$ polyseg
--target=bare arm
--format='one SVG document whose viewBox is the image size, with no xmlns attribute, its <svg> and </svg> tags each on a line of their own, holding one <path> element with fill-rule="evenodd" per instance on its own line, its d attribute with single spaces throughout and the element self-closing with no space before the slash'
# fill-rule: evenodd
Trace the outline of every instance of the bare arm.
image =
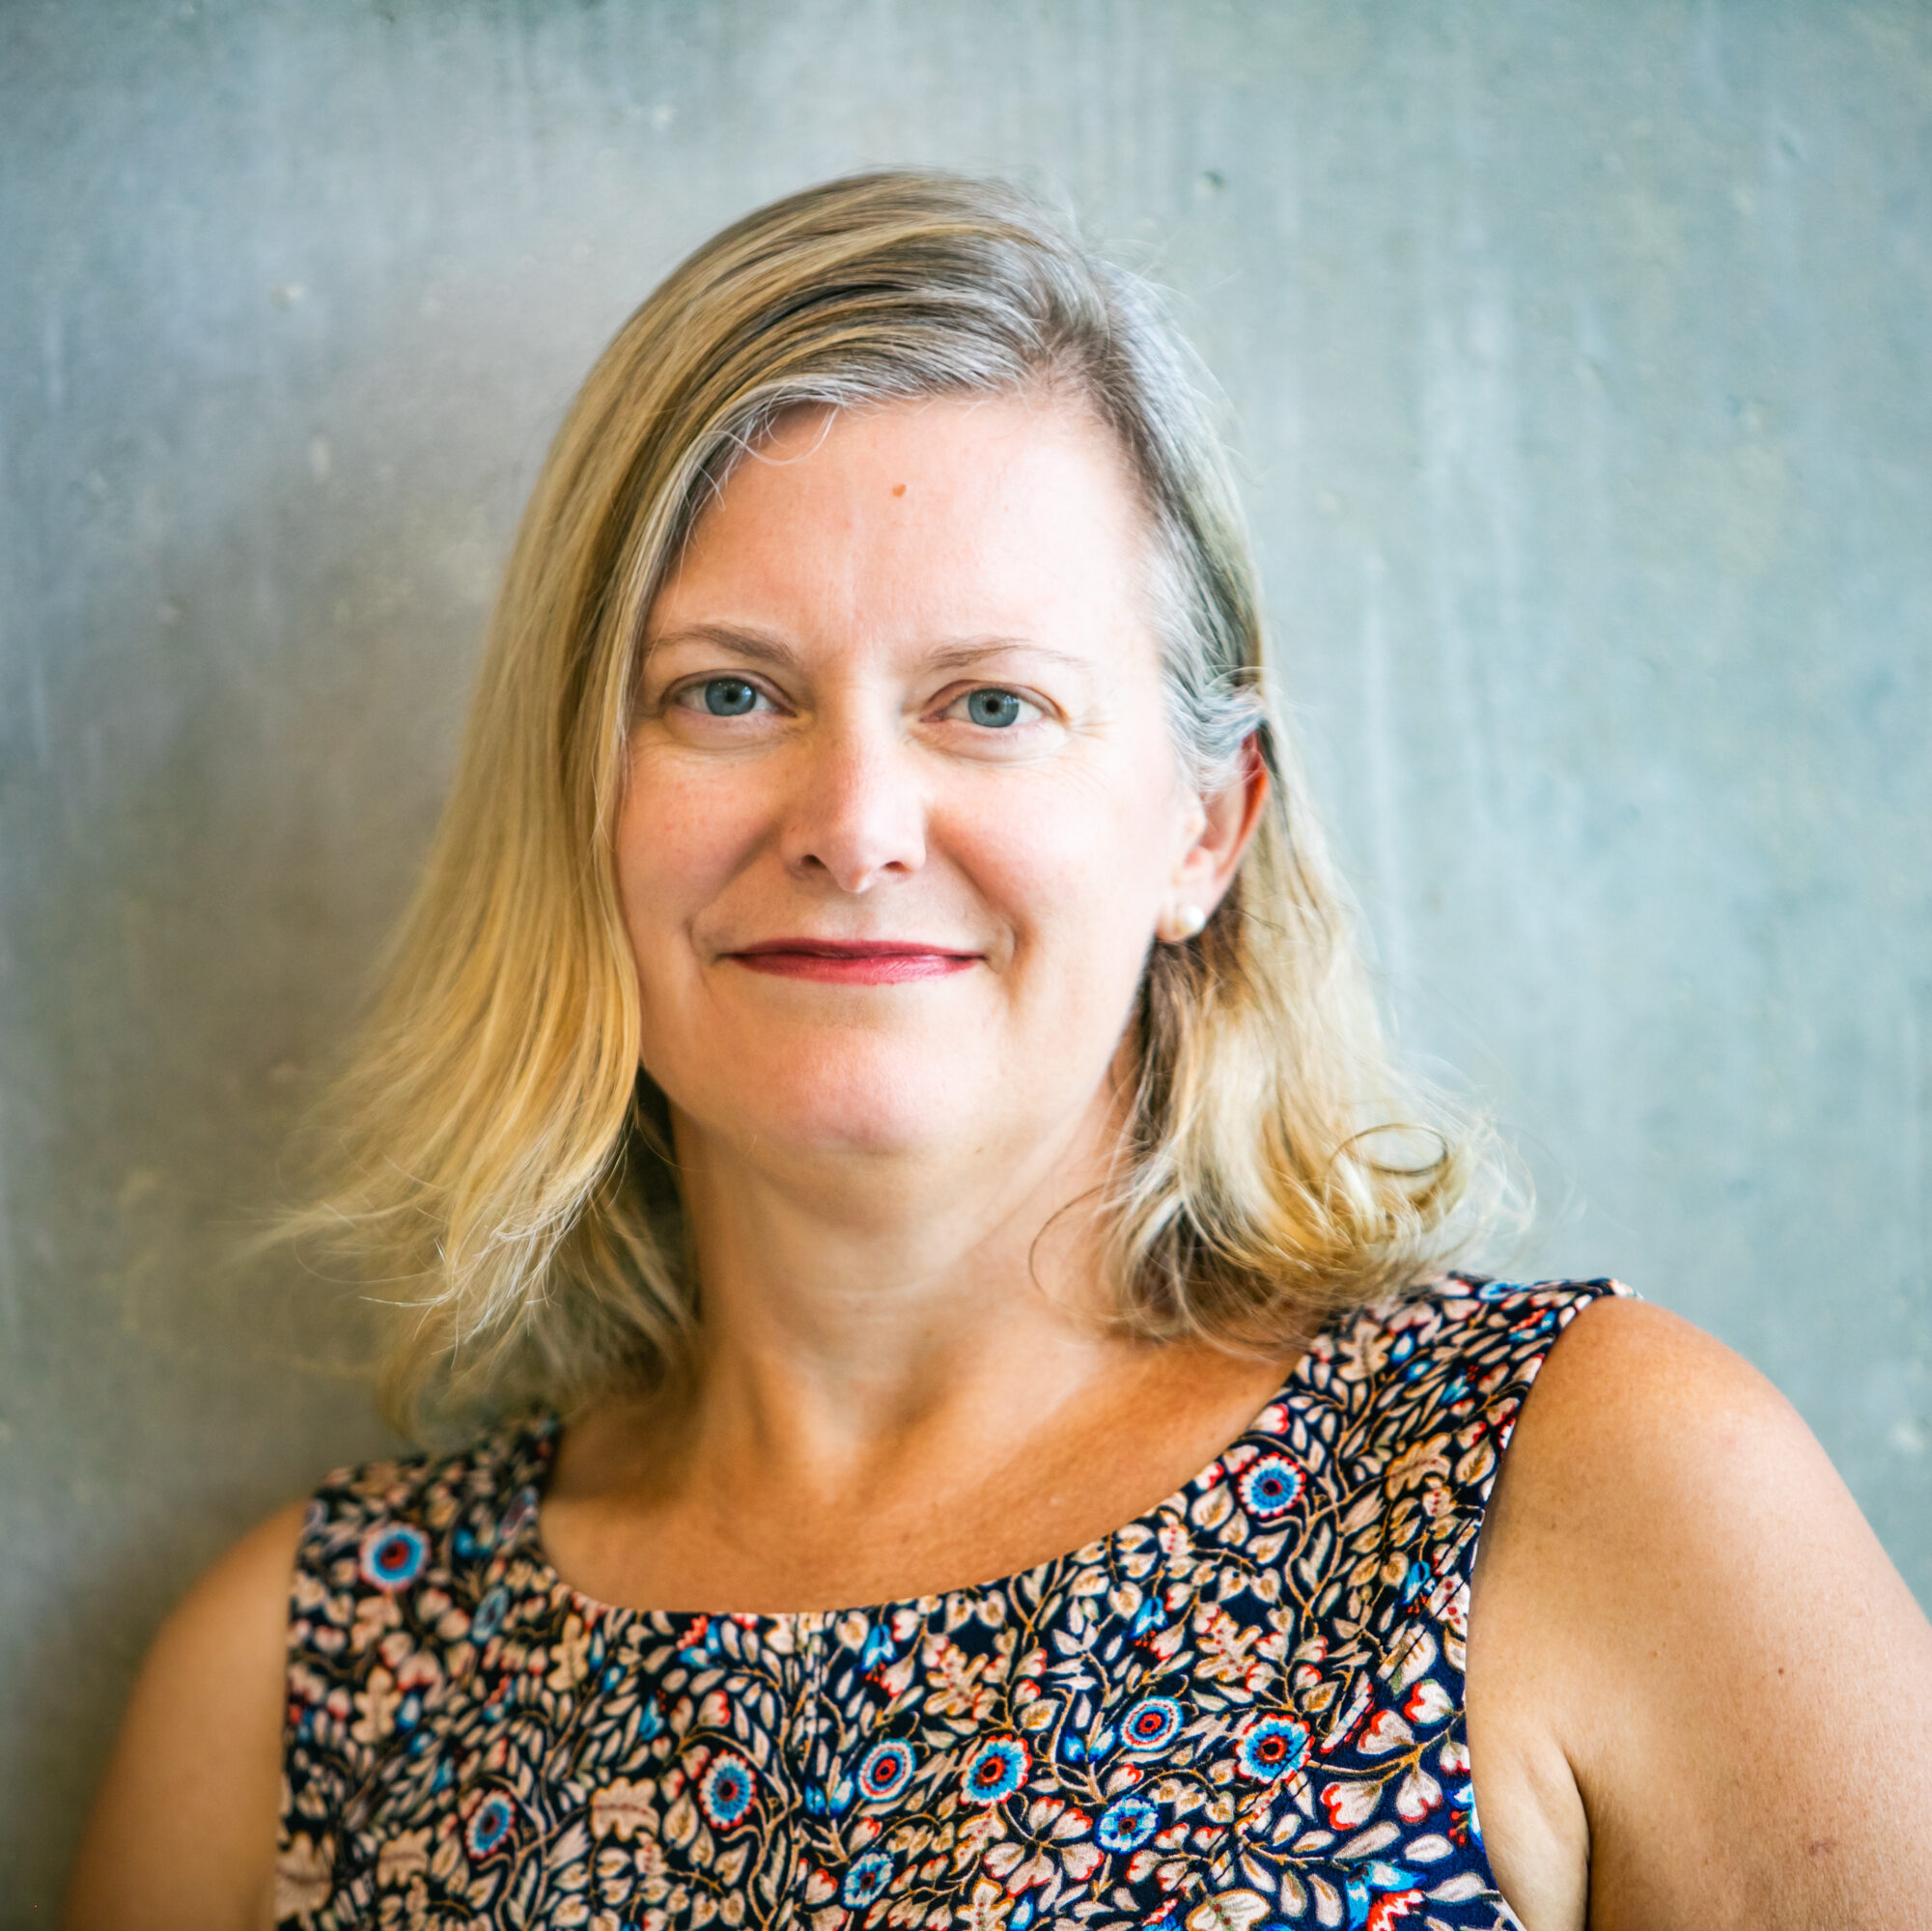
<svg viewBox="0 0 1932 1931">
<path fill-rule="evenodd" d="M 304 1509 L 298 1504 L 263 1523 L 210 1571 L 165 1623 L 144 1665 L 86 1830 L 66 1906 L 66 1931 L 259 1931 L 272 1921 L 273 1860 L 280 1785 L 286 1631 L 291 1575 Z"/>
<path fill-rule="evenodd" d="M 1474 1786 L 1494 1868 L 1529 1931 L 1708 1931 L 1734 1925 L 1764 1931 L 1890 1930 L 1932 1921 L 1932 1631 L 1816 1442 L 1770 1385 L 1718 1343 L 1661 1310 L 1624 1301 L 1587 1310 L 1554 1349 L 1525 1411 L 1485 1534 L 1470 1619 L 1469 1706 Z"/>
</svg>

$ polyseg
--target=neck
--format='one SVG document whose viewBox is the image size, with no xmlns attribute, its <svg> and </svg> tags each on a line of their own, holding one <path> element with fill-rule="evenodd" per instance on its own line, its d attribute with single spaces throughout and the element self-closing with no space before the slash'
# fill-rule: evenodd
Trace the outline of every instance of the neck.
<svg viewBox="0 0 1932 1931">
<path fill-rule="evenodd" d="M 697 1390 L 697 1434 L 746 1451 L 780 1444 L 787 1459 L 852 1465 L 893 1454 L 968 1411 L 984 1429 L 1016 1405 L 1056 1406 L 1137 1347 L 1106 1332 L 1099 1202 L 1121 1124 L 1103 1103 L 1018 1161 L 1004 1148 L 917 1158 L 865 1154 L 794 1161 L 769 1148 L 729 1146 L 682 1118 L 676 1122 L 681 1176 L 703 1292 L 705 1352 Z"/>
</svg>

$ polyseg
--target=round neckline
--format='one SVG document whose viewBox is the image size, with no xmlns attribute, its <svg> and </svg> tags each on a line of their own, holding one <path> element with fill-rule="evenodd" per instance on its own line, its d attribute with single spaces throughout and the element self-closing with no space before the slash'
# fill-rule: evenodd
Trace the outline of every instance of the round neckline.
<svg viewBox="0 0 1932 1931">
<path fill-rule="evenodd" d="M 592 1597 L 564 1579 L 551 1560 L 540 1534 L 541 1506 L 555 1462 L 563 1426 L 559 1413 L 548 1409 L 518 1432 L 534 1452 L 539 1466 L 519 1490 L 513 1507 L 519 1518 L 503 1553 L 517 1553 L 536 1570 L 538 1585 L 550 1597 L 561 1593 L 583 1619 L 612 1629 L 660 1616 L 672 1624 L 722 1619 L 747 1629 L 806 1633 L 857 1617 L 874 1624 L 902 1613 L 924 1613 L 955 1597 L 1012 1596 L 1027 1583 L 1088 1554 L 1113 1549 L 1134 1531 L 1157 1531 L 1162 1522 L 1178 1514 L 1185 1521 L 1192 1501 L 1226 1478 L 1225 1459 L 1255 1434 L 1272 1410 L 1309 1393 L 1306 1374 L 1322 1344 L 1338 1340 L 1351 1327 L 1378 1314 L 1378 1304 L 1356 1303 L 1335 1312 L 1312 1331 L 1287 1375 L 1246 1424 L 1194 1475 L 1141 1513 L 1069 1551 L 998 1577 L 914 1595 L 883 1599 L 867 1604 L 814 1609 L 759 1610 L 630 1606 Z M 1279 1525 L 1284 1530 L 1308 1503 L 1305 1490 Z M 1295 1456 L 1307 1470 L 1311 1456 Z"/>
</svg>

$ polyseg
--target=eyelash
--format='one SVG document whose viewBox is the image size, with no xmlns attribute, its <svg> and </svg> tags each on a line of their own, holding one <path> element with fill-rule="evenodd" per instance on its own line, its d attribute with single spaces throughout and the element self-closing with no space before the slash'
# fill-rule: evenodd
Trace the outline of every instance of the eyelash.
<svg viewBox="0 0 1932 1931">
<path fill-rule="evenodd" d="M 960 693 L 948 702 L 941 715 L 952 712 L 962 706 L 967 706 L 974 697 L 987 695 L 1012 699 L 1035 714 L 1033 720 L 1020 717 L 1003 726 L 983 725 L 979 728 L 996 732 L 1011 730 L 1026 722 L 1044 718 L 1046 710 L 1039 702 L 1022 692 L 1003 686 L 989 685 L 973 686 Z"/>
<path fill-rule="evenodd" d="M 716 685 L 730 685 L 741 686 L 751 691 L 755 700 L 763 700 L 769 707 L 775 703 L 770 694 L 750 678 L 729 673 L 712 673 L 681 682 L 666 692 L 663 702 L 665 708 L 686 709 L 714 716 L 728 716 L 734 714 L 706 713 L 699 699 L 708 687 Z"/>
</svg>

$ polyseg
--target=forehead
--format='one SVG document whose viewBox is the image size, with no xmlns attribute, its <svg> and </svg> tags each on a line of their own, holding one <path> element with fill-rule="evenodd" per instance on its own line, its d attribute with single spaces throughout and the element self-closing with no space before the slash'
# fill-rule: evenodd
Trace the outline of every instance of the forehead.
<svg viewBox="0 0 1932 1931">
<path fill-rule="evenodd" d="M 653 607 L 653 631 L 703 621 L 781 622 L 793 630 L 833 626 L 848 631 L 1082 632 L 1144 622 L 1147 529 L 1137 491 L 1115 437 L 1081 406 L 1048 395 L 946 397 L 844 411 L 796 410 L 742 458 L 696 523 L 680 564 Z"/>
</svg>

